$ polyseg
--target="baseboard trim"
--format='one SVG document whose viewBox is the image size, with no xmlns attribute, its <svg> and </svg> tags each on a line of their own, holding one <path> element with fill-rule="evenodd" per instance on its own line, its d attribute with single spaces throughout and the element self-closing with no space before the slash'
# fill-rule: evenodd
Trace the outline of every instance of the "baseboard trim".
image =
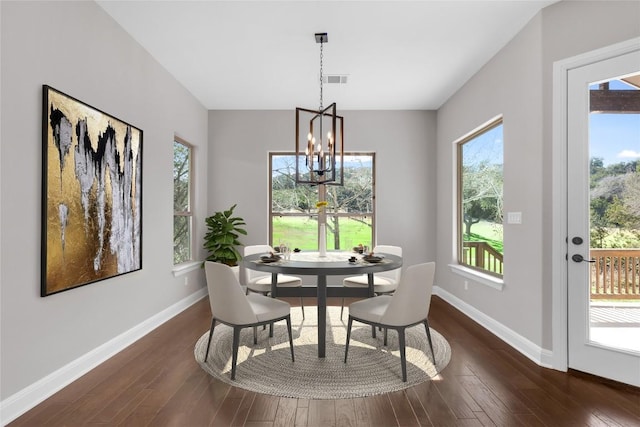
<svg viewBox="0 0 640 427">
<path fill-rule="evenodd" d="M 110 358 L 147 334 L 200 300 L 207 295 L 207 288 L 202 288 L 192 294 L 107 342 L 80 357 L 0 402 L 0 422 L 5 425 L 14 420 L 81 376 Z"/>
<path fill-rule="evenodd" d="M 553 352 L 542 348 L 484 313 L 440 287 L 434 285 L 433 293 L 491 332 L 538 365 L 547 368 L 552 368 Z"/>
</svg>

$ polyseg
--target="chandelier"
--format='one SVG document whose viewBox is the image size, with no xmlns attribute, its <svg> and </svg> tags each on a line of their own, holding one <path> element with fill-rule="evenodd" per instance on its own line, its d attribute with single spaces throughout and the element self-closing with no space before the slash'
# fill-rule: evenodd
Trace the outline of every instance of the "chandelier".
<svg viewBox="0 0 640 427">
<path fill-rule="evenodd" d="M 296 183 L 315 185 L 325 184 L 332 185 L 343 185 L 343 162 L 344 158 L 343 147 L 343 117 L 337 115 L 335 102 L 324 109 L 323 102 L 323 45 L 328 42 L 328 33 L 315 33 L 315 39 L 320 45 L 320 104 L 317 110 L 301 108 L 296 108 L 296 145 L 295 149 L 296 163 L 296 170 L 295 179 Z"/>
</svg>

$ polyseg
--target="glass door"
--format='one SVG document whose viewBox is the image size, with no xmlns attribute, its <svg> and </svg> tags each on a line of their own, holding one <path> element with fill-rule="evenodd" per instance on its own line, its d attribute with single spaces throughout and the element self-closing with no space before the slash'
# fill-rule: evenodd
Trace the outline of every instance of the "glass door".
<svg viewBox="0 0 640 427">
<path fill-rule="evenodd" d="M 568 103 L 568 306 L 569 367 L 640 387 L 640 66 L 640 51 L 569 70 Z"/>
</svg>

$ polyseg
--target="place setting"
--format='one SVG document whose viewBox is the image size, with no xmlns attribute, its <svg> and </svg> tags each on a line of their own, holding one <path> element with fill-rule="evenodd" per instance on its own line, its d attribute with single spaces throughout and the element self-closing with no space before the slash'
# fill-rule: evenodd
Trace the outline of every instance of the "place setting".
<svg viewBox="0 0 640 427">
<path fill-rule="evenodd" d="M 281 256 L 274 253 L 270 253 L 270 254 L 261 255 L 259 259 L 259 262 L 268 264 L 280 261 L 282 261 L 283 258 Z"/>
</svg>

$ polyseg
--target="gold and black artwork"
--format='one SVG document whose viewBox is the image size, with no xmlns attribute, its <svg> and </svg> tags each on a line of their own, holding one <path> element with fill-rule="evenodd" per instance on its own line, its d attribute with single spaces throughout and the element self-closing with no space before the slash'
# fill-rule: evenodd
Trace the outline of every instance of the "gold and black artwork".
<svg viewBox="0 0 640 427">
<path fill-rule="evenodd" d="M 44 84 L 43 89 L 43 166 L 41 296 L 45 296 L 141 269 L 142 205 L 142 131 L 128 124 Z"/>
</svg>

